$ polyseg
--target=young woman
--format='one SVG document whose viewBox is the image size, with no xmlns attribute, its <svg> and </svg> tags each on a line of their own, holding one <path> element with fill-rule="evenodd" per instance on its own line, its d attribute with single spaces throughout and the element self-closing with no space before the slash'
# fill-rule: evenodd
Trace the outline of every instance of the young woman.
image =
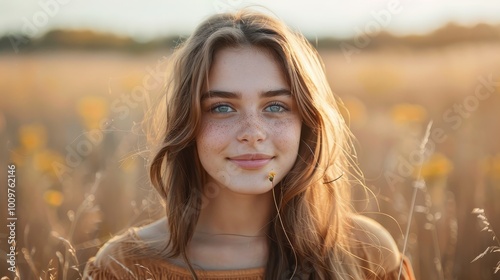
<svg viewBox="0 0 500 280">
<path fill-rule="evenodd" d="M 101 279 L 414 279 L 409 261 L 400 254 L 391 235 L 377 223 L 353 212 L 349 197 L 350 181 L 356 178 L 348 129 L 338 110 L 335 98 L 328 85 L 321 61 L 316 52 L 302 36 L 289 30 L 281 21 L 260 13 L 245 10 L 232 14 L 218 14 L 204 21 L 189 39 L 176 50 L 172 58 L 173 67 L 166 91 L 165 116 L 156 118 L 161 135 L 161 145 L 151 162 L 150 173 L 152 183 L 165 202 L 166 217 L 145 227 L 130 229 L 127 233 L 110 240 L 87 265 L 84 278 Z"/>
</svg>

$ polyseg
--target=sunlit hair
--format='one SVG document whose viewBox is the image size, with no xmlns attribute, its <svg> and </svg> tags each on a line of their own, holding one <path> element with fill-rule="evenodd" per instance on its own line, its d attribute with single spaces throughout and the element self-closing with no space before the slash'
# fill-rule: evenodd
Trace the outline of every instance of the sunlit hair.
<svg viewBox="0 0 500 280">
<path fill-rule="evenodd" d="M 164 200 L 170 235 L 167 256 L 172 257 L 181 256 L 187 263 L 193 275 L 197 279 L 193 269 L 186 255 L 186 248 L 193 234 L 203 202 L 202 198 L 205 174 L 197 155 L 195 140 L 200 130 L 201 116 L 201 95 L 207 87 L 208 75 L 216 52 L 224 48 L 247 46 L 258 47 L 271 53 L 282 67 L 302 118 L 301 142 L 297 159 L 292 169 L 274 188 L 280 209 L 282 224 L 275 219 L 271 221 L 269 236 L 269 256 L 264 279 L 288 279 L 296 268 L 301 279 L 362 279 L 365 275 L 353 250 L 354 246 L 349 233 L 351 208 L 350 199 L 350 180 L 357 178 L 352 158 L 350 134 L 337 106 L 336 99 L 327 82 L 323 65 L 316 51 L 303 36 L 292 31 L 276 18 L 257 12 L 245 10 L 231 14 L 217 14 L 204 21 L 189 38 L 176 49 L 172 57 L 172 67 L 165 91 L 165 99 L 160 112 L 167 115 L 154 117 L 156 131 L 160 136 L 160 144 L 151 161 L 150 174 L 153 185 Z"/>
</svg>

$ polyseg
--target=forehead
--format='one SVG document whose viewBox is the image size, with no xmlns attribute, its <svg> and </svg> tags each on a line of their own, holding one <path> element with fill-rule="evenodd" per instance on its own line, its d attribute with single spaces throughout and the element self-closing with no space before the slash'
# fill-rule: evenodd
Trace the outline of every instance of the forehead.
<svg viewBox="0 0 500 280">
<path fill-rule="evenodd" d="M 258 91 L 269 90 L 273 90 L 277 88 L 289 88 L 283 69 L 280 64 L 270 52 L 270 51 L 260 47 L 250 46 L 245 46 L 241 47 L 234 47 L 219 49 L 214 55 L 214 59 L 209 73 L 208 86 L 208 90 L 242 91 L 240 92 L 258 90 Z"/>
</svg>

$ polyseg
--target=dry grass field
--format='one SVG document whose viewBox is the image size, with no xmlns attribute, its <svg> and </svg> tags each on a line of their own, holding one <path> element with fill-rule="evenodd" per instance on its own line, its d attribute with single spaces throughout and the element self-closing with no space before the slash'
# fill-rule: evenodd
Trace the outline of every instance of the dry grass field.
<svg viewBox="0 0 500 280">
<path fill-rule="evenodd" d="M 411 223 L 406 252 L 411 259 L 418 279 L 500 279 L 500 272 L 494 275 L 494 268 L 500 260 L 500 253 L 487 254 L 475 262 L 470 262 L 489 246 L 496 245 L 489 232 L 481 232 L 482 224 L 472 212 L 474 208 L 483 208 L 492 228 L 500 234 L 500 79 L 500 43 L 461 43 L 442 47 L 416 49 L 399 47 L 361 50 L 347 59 L 340 50 L 320 49 L 332 88 L 344 101 L 344 113 L 355 136 L 359 162 L 368 186 L 375 196 L 364 196 L 359 188 L 355 188 L 357 210 L 377 220 L 389 229 L 403 250 L 406 226 Z M 168 50 L 136 54 L 107 51 L 52 51 L 11 54 L 0 52 L 0 130 L 1 202 L 0 221 L 7 221 L 6 188 L 8 164 L 16 164 L 16 262 L 21 279 L 48 279 L 57 272 L 57 279 L 78 279 L 86 261 L 109 238 L 129 226 L 143 224 L 161 215 L 162 210 L 149 185 L 146 167 L 147 148 L 143 131 L 140 125 L 144 111 L 154 102 L 154 95 L 160 91 L 163 70 L 169 54 Z M 4 225 L 0 225 L 1 275 L 12 277 L 4 258 L 8 252 L 6 241 L 9 233 Z M 430 120 L 432 124 L 425 152 L 420 154 L 419 147 Z M 412 220 L 410 216 L 413 189 L 419 186 Z"/>
</svg>

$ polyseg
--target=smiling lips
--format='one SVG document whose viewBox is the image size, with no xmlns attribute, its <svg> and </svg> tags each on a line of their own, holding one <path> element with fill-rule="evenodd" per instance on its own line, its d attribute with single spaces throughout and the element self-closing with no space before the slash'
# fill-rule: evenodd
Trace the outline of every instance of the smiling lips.
<svg viewBox="0 0 500 280">
<path fill-rule="evenodd" d="M 239 166 L 240 168 L 245 169 L 259 169 L 266 165 L 269 162 L 274 158 L 273 156 L 262 154 L 246 154 L 238 156 L 229 158 L 227 159 Z"/>
</svg>

